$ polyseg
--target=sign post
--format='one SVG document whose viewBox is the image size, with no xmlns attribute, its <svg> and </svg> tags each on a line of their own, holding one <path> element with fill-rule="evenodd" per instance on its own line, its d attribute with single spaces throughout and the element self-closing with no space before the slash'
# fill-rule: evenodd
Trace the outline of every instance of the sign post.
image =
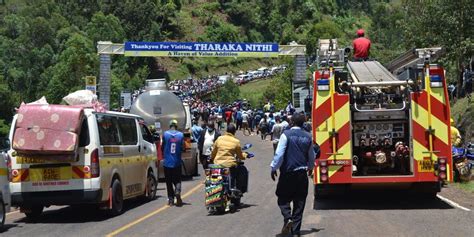
<svg viewBox="0 0 474 237">
<path fill-rule="evenodd" d="M 96 93 L 97 88 L 96 77 L 94 76 L 86 76 L 85 79 L 85 89 L 88 90 L 92 91 L 95 95 Z"/>
</svg>

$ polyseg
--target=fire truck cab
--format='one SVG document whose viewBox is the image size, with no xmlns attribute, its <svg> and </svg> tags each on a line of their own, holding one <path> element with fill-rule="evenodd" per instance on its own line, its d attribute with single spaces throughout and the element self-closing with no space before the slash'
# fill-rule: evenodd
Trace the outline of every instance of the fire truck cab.
<svg viewBox="0 0 474 237">
<path fill-rule="evenodd" d="M 350 49 L 337 49 L 337 39 L 319 40 L 318 69 L 314 74 L 314 85 L 312 109 L 313 141 L 320 145 L 321 153 L 314 170 L 315 198 L 329 194 L 334 189 L 345 189 L 360 186 L 376 186 L 387 187 L 397 185 L 433 196 L 440 191 L 443 180 L 452 181 L 451 143 L 449 138 L 450 130 L 450 109 L 443 67 L 431 63 L 443 51 L 439 48 L 419 49 L 411 50 L 384 67 L 377 61 L 349 61 L 348 56 Z"/>
</svg>

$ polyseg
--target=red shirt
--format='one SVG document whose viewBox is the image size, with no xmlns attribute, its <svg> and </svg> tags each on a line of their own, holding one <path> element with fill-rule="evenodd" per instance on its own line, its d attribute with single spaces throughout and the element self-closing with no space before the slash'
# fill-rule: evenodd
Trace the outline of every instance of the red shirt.
<svg viewBox="0 0 474 237">
<path fill-rule="evenodd" d="M 226 121 L 229 121 L 230 122 L 232 115 L 232 111 L 228 110 L 225 112 Z"/>
<path fill-rule="evenodd" d="M 355 58 L 368 58 L 369 54 L 370 47 L 371 45 L 371 41 L 368 39 L 364 37 L 359 37 L 353 41 L 354 57 Z"/>
</svg>

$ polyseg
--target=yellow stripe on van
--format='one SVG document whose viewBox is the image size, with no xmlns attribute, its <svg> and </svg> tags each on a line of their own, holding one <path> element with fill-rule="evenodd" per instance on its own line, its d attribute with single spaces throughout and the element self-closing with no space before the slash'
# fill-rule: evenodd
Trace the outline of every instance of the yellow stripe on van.
<svg viewBox="0 0 474 237">
<path fill-rule="evenodd" d="M 5 168 L 0 168 L 0 176 L 7 176 L 8 172 L 9 171 Z"/>
</svg>

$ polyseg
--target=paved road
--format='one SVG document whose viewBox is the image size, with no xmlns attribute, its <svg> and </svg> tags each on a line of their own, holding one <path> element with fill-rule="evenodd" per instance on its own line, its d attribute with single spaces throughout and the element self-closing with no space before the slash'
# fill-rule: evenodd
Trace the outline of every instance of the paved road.
<svg viewBox="0 0 474 237">
<path fill-rule="evenodd" d="M 39 221 L 29 224 L 21 213 L 13 212 L 7 216 L 7 229 L 0 236 L 102 236 L 106 235 L 125 236 L 277 236 L 282 226 L 282 218 L 276 204 L 275 183 L 269 178 L 269 167 L 272 151 L 271 143 L 262 141 L 256 136 L 241 137 L 243 142 L 254 143 L 253 151 L 257 156 L 245 163 L 250 171 L 250 192 L 246 194 L 242 200 L 244 204 L 238 212 L 217 216 L 208 216 L 203 203 L 204 195 L 202 184 L 202 176 L 183 182 L 184 206 L 167 208 L 166 203 L 164 184 L 160 183 L 159 198 L 153 202 L 145 203 L 137 201 L 126 202 L 127 210 L 123 215 L 110 219 L 101 212 L 89 207 L 53 207 L 48 209 Z M 350 195 L 342 196 L 334 200 L 313 202 L 311 186 L 301 234 L 308 236 L 472 236 L 474 232 L 474 213 L 455 208 L 439 199 L 428 201 L 391 193 L 379 193 L 367 195 Z"/>
</svg>

